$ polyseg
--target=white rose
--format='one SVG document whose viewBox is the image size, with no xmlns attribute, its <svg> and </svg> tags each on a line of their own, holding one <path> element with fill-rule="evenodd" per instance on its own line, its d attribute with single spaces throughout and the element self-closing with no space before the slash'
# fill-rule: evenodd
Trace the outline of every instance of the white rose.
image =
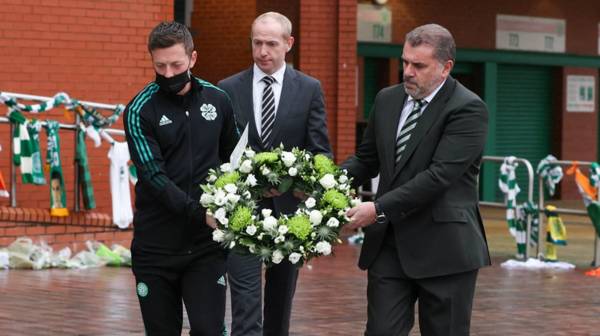
<svg viewBox="0 0 600 336">
<path fill-rule="evenodd" d="M 253 150 L 249 149 L 245 150 L 245 153 L 246 157 L 251 158 L 253 158 L 255 156 L 255 152 Z"/>
<path fill-rule="evenodd" d="M 275 250 L 272 254 L 272 262 L 275 264 L 280 264 L 284 257 L 281 251 L 277 250 Z"/>
<path fill-rule="evenodd" d="M 281 153 L 281 158 L 283 162 L 286 167 L 291 167 L 294 163 L 296 160 L 296 158 L 294 154 L 290 152 L 285 152 L 285 151 Z"/>
<path fill-rule="evenodd" d="M 257 231 L 257 227 L 254 225 L 250 225 L 246 227 L 246 233 L 250 235 L 251 236 L 253 236 Z"/>
<path fill-rule="evenodd" d="M 212 234 L 212 237 L 213 241 L 218 242 L 223 242 L 225 237 L 225 236 L 224 232 L 218 229 L 215 229 Z"/>
<path fill-rule="evenodd" d="M 272 209 L 263 209 L 262 208 L 261 213 L 264 218 L 270 217 L 272 212 Z"/>
<path fill-rule="evenodd" d="M 274 240 L 275 245 L 276 244 L 283 243 L 285 241 L 285 237 L 282 235 L 277 236 Z"/>
<path fill-rule="evenodd" d="M 296 264 L 300 259 L 302 255 L 298 253 L 294 252 L 289 255 L 288 259 L 292 264 Z"/>
<path fill-rule="evenodd" d="M 263 220 L 263 226 L 264 230 L 269 231 L 274 231 L 276 228 L 277 224 L 277 220 L 275 217 L 269 216 Z"/>
<path fill-rule="evenodd" d="M 341 175 L 338 180 L 339 180 L 340 184 L 341 182 L 342 184 L 347 182 L 348 181 L 348 177 L 345 175 Z"/>
<path fill-rule="evenodd" d="M 240 198 L 240 195 L 229 193 L 231 194 L 227 194 L 226 199 L 229 203 L 233 204 L 237 204 Z"/>
<path fill-rule="evenodd" d="M 265 166 L 264 165 L 261 169 L 261 171 L 262 175 L 266 175 L 265 176 L 269 174 L 271 172 L 269 168 Z"/>
<path fill-rule="evenodd" d="M 294 176 L 296 176 L 298 172 L 297 168 L 293 167 L 290 167 L 288 171 L 288 174 L 293 177 Z"/>
<path fill-rule="evenodd" d="M 286 225 L 281 225 L 280 227 L 279 225 L 278 232 L 282 235 L 283 235 L 287 233 L 289 229 L 288 228 Z"/>
<path fill-rule="evenodd" d="M 215 175 L 211 174 L 210 174 L 207 179 L 208 182 L 211 183 L 215 182 L 217 179 L 217 177 Z"/>
<path fill-rule="evenodd" d="M 316 205 L 316 201 L 313 197 L 309 197 L 305 202 L 305 204 L 308 209 L 312 208 Z"/>
<path fill-rule="evenodd" d="M 331 246 L 328 242 L 322 241 L 321 241 L 316 244 L 316 251 L 319 253 L 323 255 L 329 255 L 331 252 Z"/>
<path fill-rule="evenodd" d="M 349 187 L 347 184 L 340 184 L 339 187 L 340 190 L 344 191 L 350 188 Z"/>
<path fill-rule="evenodd" d="M 240 166 L 239 168 L 240 172 L 248 174 L 246 173 L 248 173 L 252 171 L 252 161 L 250 160 L 244 160 Z"/>
<path fill-rule="evenodd" d="M 221 221 L 226 218 L 226 212 L 224 208 L 220 208 L 216 210 L 214 214 L 214 218 L 220 221 Z"/>
<path fill-rule="evenodd" d="M 209 193 L 203 193 L 200 199 L 200 204 L 201 202 L 202 206 L 207 207 L 214 202 L 215 199 L 213 195 Z"/>
<path fill-rule="evenodd" d="M 335 177 L 331 174 L 325 174 L 319 181 L 319 182 L 325 189 L 329 189 L 333 188 L 336 184 Z"/>
<path fill-rule="evenodd" d="M 314 211 L 311 211 L 309 217 L 310 217 L 310 221 L 313 225 L 317 225 L 321 223 L 323 217 L 320 211 L 316 210 L 312 210 Z"/>
<path fill-rule="evenodd" d="M 245 184 L 250 186 L 253 187 L 257 185 L 257 181 L 256 177 L 252 174 L 249 174 L 245 182 Z"/>
<path fill-rule="evenodd" d="M 224 187 L 224 189 L 226 192 L 235 194 L 237 191 L 237 187 L 233 184 L 226 184 Z"/>
<path fill-rule="evenodd" d="M 339 220 L 333 217 L 332 217 L 327 221 L 326 225 L 329 227 L 338 227 L 339 225 Z"/>
<path fill-rule="evenodd" d="M 225 172 L 230 172 L 232 169 L 232 167 L 230 163 L 225 163 L 221 165 L 220 168 L 221 171 L 227 173 Z"/>
<path fill-rule="evenodd" d="M 225 197 L 226 197 L 225 191 L 218 189 L 214 196 L 214 204 L 216 204 L 218 206 L 224 205 L 226 201 Z"/>
</svg>

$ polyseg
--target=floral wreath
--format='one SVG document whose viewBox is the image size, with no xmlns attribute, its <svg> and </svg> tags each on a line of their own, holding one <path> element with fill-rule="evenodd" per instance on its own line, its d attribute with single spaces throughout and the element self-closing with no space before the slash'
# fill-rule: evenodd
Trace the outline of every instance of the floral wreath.
<svg viewBox="0 0 600 336">
<path fill-rule="evenodd" d="M 307 151 L 295 148 L 288 152 L 281 147 L 269 152 L 256 153 L 249 148 L 241 155 L 239 168 L 234 169 L 228 162 L 215 169 L 211 169 L 207 178 L 208 183 L 201 186 L 203 192 L 200 202 L 216 220 L 217 226 L 212 235 L 214 241 L 219 242 L 227 248 L 259 256 L 266 265 L 279 264 L 286 258 L 293 264 L 301 265 L 313 257 L 331 254 L 332 245 L 340 242 L 338 236 L 342 226 L 350 221 L 345 215 L 350 206 L 359 201 L 352 199 L 349 179 L 346 171 L 339 168 L 327 156 L 320 154 L 314 155 Z M 258 214 L 258 204 L 265 192 L 273 187 L 281 193 L 291 190 L 302 192 L 308 197 L 298 205 L 298 210 L 293 214 L 274 217 L 271 209 L 264 209 Z"/>
</svg>

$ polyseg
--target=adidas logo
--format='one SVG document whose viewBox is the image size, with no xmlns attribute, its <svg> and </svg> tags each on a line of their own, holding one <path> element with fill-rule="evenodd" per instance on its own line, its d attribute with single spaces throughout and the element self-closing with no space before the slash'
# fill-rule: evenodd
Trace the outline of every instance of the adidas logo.
<svg viewBox="0 0 600 336">
<path fill-rule="evenodd" d="M 226 282 L 224 276 L 222 276 L 218 279 L 217 284 L 224 286 L 226 286 Z"/>
<path fill-rule="evenodd" d="M 164 115 L 163 114 L 159 122 L 159 126 L 163 126 L 169 124 L 173 123 L 172 122 L 169 118 Z"/>
</svg>

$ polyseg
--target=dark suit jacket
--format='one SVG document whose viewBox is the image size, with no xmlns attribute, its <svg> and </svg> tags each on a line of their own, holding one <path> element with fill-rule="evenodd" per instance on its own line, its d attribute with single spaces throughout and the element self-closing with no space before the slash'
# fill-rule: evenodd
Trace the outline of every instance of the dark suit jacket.
<svg viewBox="0 0 600 336">
<path fill-rule="evenodd" d="M 273 148 L 282 144 L 287 151 L 295 147 L 308 150 L 314 154 L 325 154 L 331 157 L 332 153 L 329 143 L 323 94 L 319 81 L 298 71 L 286 66 L 279 103 L 276 112 L 276 116 L 273 128 L 272 139 Z M 263 148 L 256 127 L 254 115 L 252 89 L 253 67 L 222 80 L 217 84 L 230 96 L 241 131 L 249 125 L 249 144 L 255 151 L 260 152 L 270 150 L 270 148 Z M 278 214 L 294 213 L 299 201 L 289 192 L 279 197 L 274 198 L 274 211 Z"/>
<path fill-rule="evenodd" d="M 407 97 L 402 84 L 383 89 L 376 97 L 364 137 L 355 155 L 342 164 L 355 179 L 355 185 L 362 184 L 366 179 L 381 174 L 376 198 L 388 219 L 387 223 L 367 225 L 358 267 L 366 270 L 376 258 L 387 232 L 394 232 L 396 246 L 403 269 L 408 276 L 415 278 L 439 276 L 473 270 L 490 264 L 486 238 L 478 206 L 478 174 L 487 131 L 488 116 L 486 107 L 480 98 L 449 76 L 445 83 L 425 109 L 420 118 L 399 164 L 395 167 L 395 143 L 400 114 Z M 394 230 L 388 230 L 388 225 L 392 225 Z"/>
</svg>

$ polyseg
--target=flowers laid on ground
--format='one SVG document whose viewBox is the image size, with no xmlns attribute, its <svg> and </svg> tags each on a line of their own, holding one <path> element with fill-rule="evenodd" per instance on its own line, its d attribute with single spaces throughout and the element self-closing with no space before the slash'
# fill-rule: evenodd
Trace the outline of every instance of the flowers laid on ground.
<svg viewBox="0 0 600 336">
<path fill-rule="evenodd" d="M 202 185 L 203 193 L 200 202 L 216 219 L 217 227 L 213 232 L 213 240 L 221 243 L 228 248 L 257 255 L 268 265 L 281 263 L 285 258 L 294 264 L 300 265 L 314 256 L 329 255 L 332 251 L 332 245 L 339 242 L 338 236 L 342 226 L 348 222 L 345 212 L 358 201 L 351 199 L 350 180 L 345 171 L 340 169 L 326 156 L 321 154 L 313 155 L 305 150 L 293 149 L 287 152 L 281 147 L 269 152 L 255 153 L 250 149 L 246 149 L 240 160 L 240 165 L 236 170 L 228 163 L 210 171 L 206 184 Z M 295 191 L 305 196 L 295 213 L 276 218 L 271 209 L 259 209 L 258 203 L 270 189 L 277 189 L 280 193 Z"/>
</svg>

